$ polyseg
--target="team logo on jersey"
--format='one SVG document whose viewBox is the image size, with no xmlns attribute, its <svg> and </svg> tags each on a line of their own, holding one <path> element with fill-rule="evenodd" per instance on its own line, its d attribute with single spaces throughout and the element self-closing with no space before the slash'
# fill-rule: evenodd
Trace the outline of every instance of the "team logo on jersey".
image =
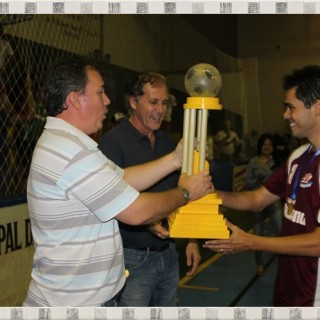
<svg viewBox="0 0 320 320">
<path fill-rule="evenodd" d="M 312 183 L 313 183 L 312 180 L 313 176 L 312 173 L 305 173 L 300 182 L 300 187 L 302 188 L 306 188 L 311 187 Z"/>
</svg>

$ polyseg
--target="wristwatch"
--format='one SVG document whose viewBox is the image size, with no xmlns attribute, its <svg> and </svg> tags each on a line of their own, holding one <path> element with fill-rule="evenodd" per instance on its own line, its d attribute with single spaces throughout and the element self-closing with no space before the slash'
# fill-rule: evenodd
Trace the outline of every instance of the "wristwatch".
<svg viewBox="0 0 320 320">
<path fill-rule="evenodd" d="M 179 188 L 183 194 L 185 199 L 188 201 L 192 199 L 192 194 L 183 186 L 179 186 Z"/>
</svg>

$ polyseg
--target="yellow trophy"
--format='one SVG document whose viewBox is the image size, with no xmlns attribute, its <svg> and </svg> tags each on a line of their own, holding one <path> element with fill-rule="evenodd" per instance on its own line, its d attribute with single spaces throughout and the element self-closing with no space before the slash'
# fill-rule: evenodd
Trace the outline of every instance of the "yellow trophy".
<svg viewBox="0 0 320 320">
<path fill-rule="evenodd" d="M 184 79 L 186 91 L 192 96 L 187 98 L 187 102 L 184 106 L 183 141 L 183 158 L 181 171 L 190 175 L 209 168 L 209 164 L 206 160 L 206 146 L 207 136 L 208 110 L 221 110 L 222 108 L 217 97 L 216 97 L 221 88 L 222 81 L 221 76 L 218 70 L 210 64 L 201 63 L 191 67 L 187 72 Z M 170 215 L 169 222 L 169 227 L 170 237 L 174 238 L 223 239 L 229 238 L 229 232 L 224 220 L 223 216 L 219 211 L 219 205 L 223 202 L 215 192 L 176 210 Z"/>
</svg>

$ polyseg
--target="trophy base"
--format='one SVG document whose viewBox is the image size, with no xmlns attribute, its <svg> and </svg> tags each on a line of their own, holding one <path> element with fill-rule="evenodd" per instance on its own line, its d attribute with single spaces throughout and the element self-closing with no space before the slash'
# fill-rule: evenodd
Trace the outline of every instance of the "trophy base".
<svg viewBox="0 0 320 320">
<path fill-rule="evenodd" d="M 218 198 L 216 193 L 213 193 L 176 210 L 169 216 L 169 232 L 171 238 L 176 238 L 221 239 L 229 239 L 229 231 L 225 223 L 223 215 L 219 211 L 219 206 L 223 201 L 219 198 Z"/>
</svg>

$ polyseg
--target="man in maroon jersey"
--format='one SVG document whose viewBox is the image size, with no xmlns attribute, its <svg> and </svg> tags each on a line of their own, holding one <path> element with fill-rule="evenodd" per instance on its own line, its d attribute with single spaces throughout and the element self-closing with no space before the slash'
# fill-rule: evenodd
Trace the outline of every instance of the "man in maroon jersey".
<svg viewBox="0 0 320 320">
<path fill-rule="evenodd" d="M 228 192 L 216 191 L 223 202 L 224 206 L 238 210 L 262 211 L 263 208 L 281 198 L 284 202 L 284 211 L 282 231 L 282 237 L 261 237 L 246 233 L 229 222 L 227 222 L 231 232 L 230 240 L 210 240 L 205 242 L 204 247 L 223 253 L 235 253 L 247 250 L 259 250 L 273 252 L 279 254 L 279 262 L 273 302 L 274 306 L 320 306 L 320 281 L 318 281 L 319 274 L 320 240 L 320 192 L 319 188 L 320 176 L 319 172 L 320 158 L 320 66 L 307 66 L 284 77 L 285 98 L 284 103 L 284 119 L 288 121 L 293 136 L 297 138 L 306 138 L 309 142 L 295 150 L 290 156 L 286 164 L 277 170 L 262 187 L 256 190 L 245 192 Z"/>
</svg>

